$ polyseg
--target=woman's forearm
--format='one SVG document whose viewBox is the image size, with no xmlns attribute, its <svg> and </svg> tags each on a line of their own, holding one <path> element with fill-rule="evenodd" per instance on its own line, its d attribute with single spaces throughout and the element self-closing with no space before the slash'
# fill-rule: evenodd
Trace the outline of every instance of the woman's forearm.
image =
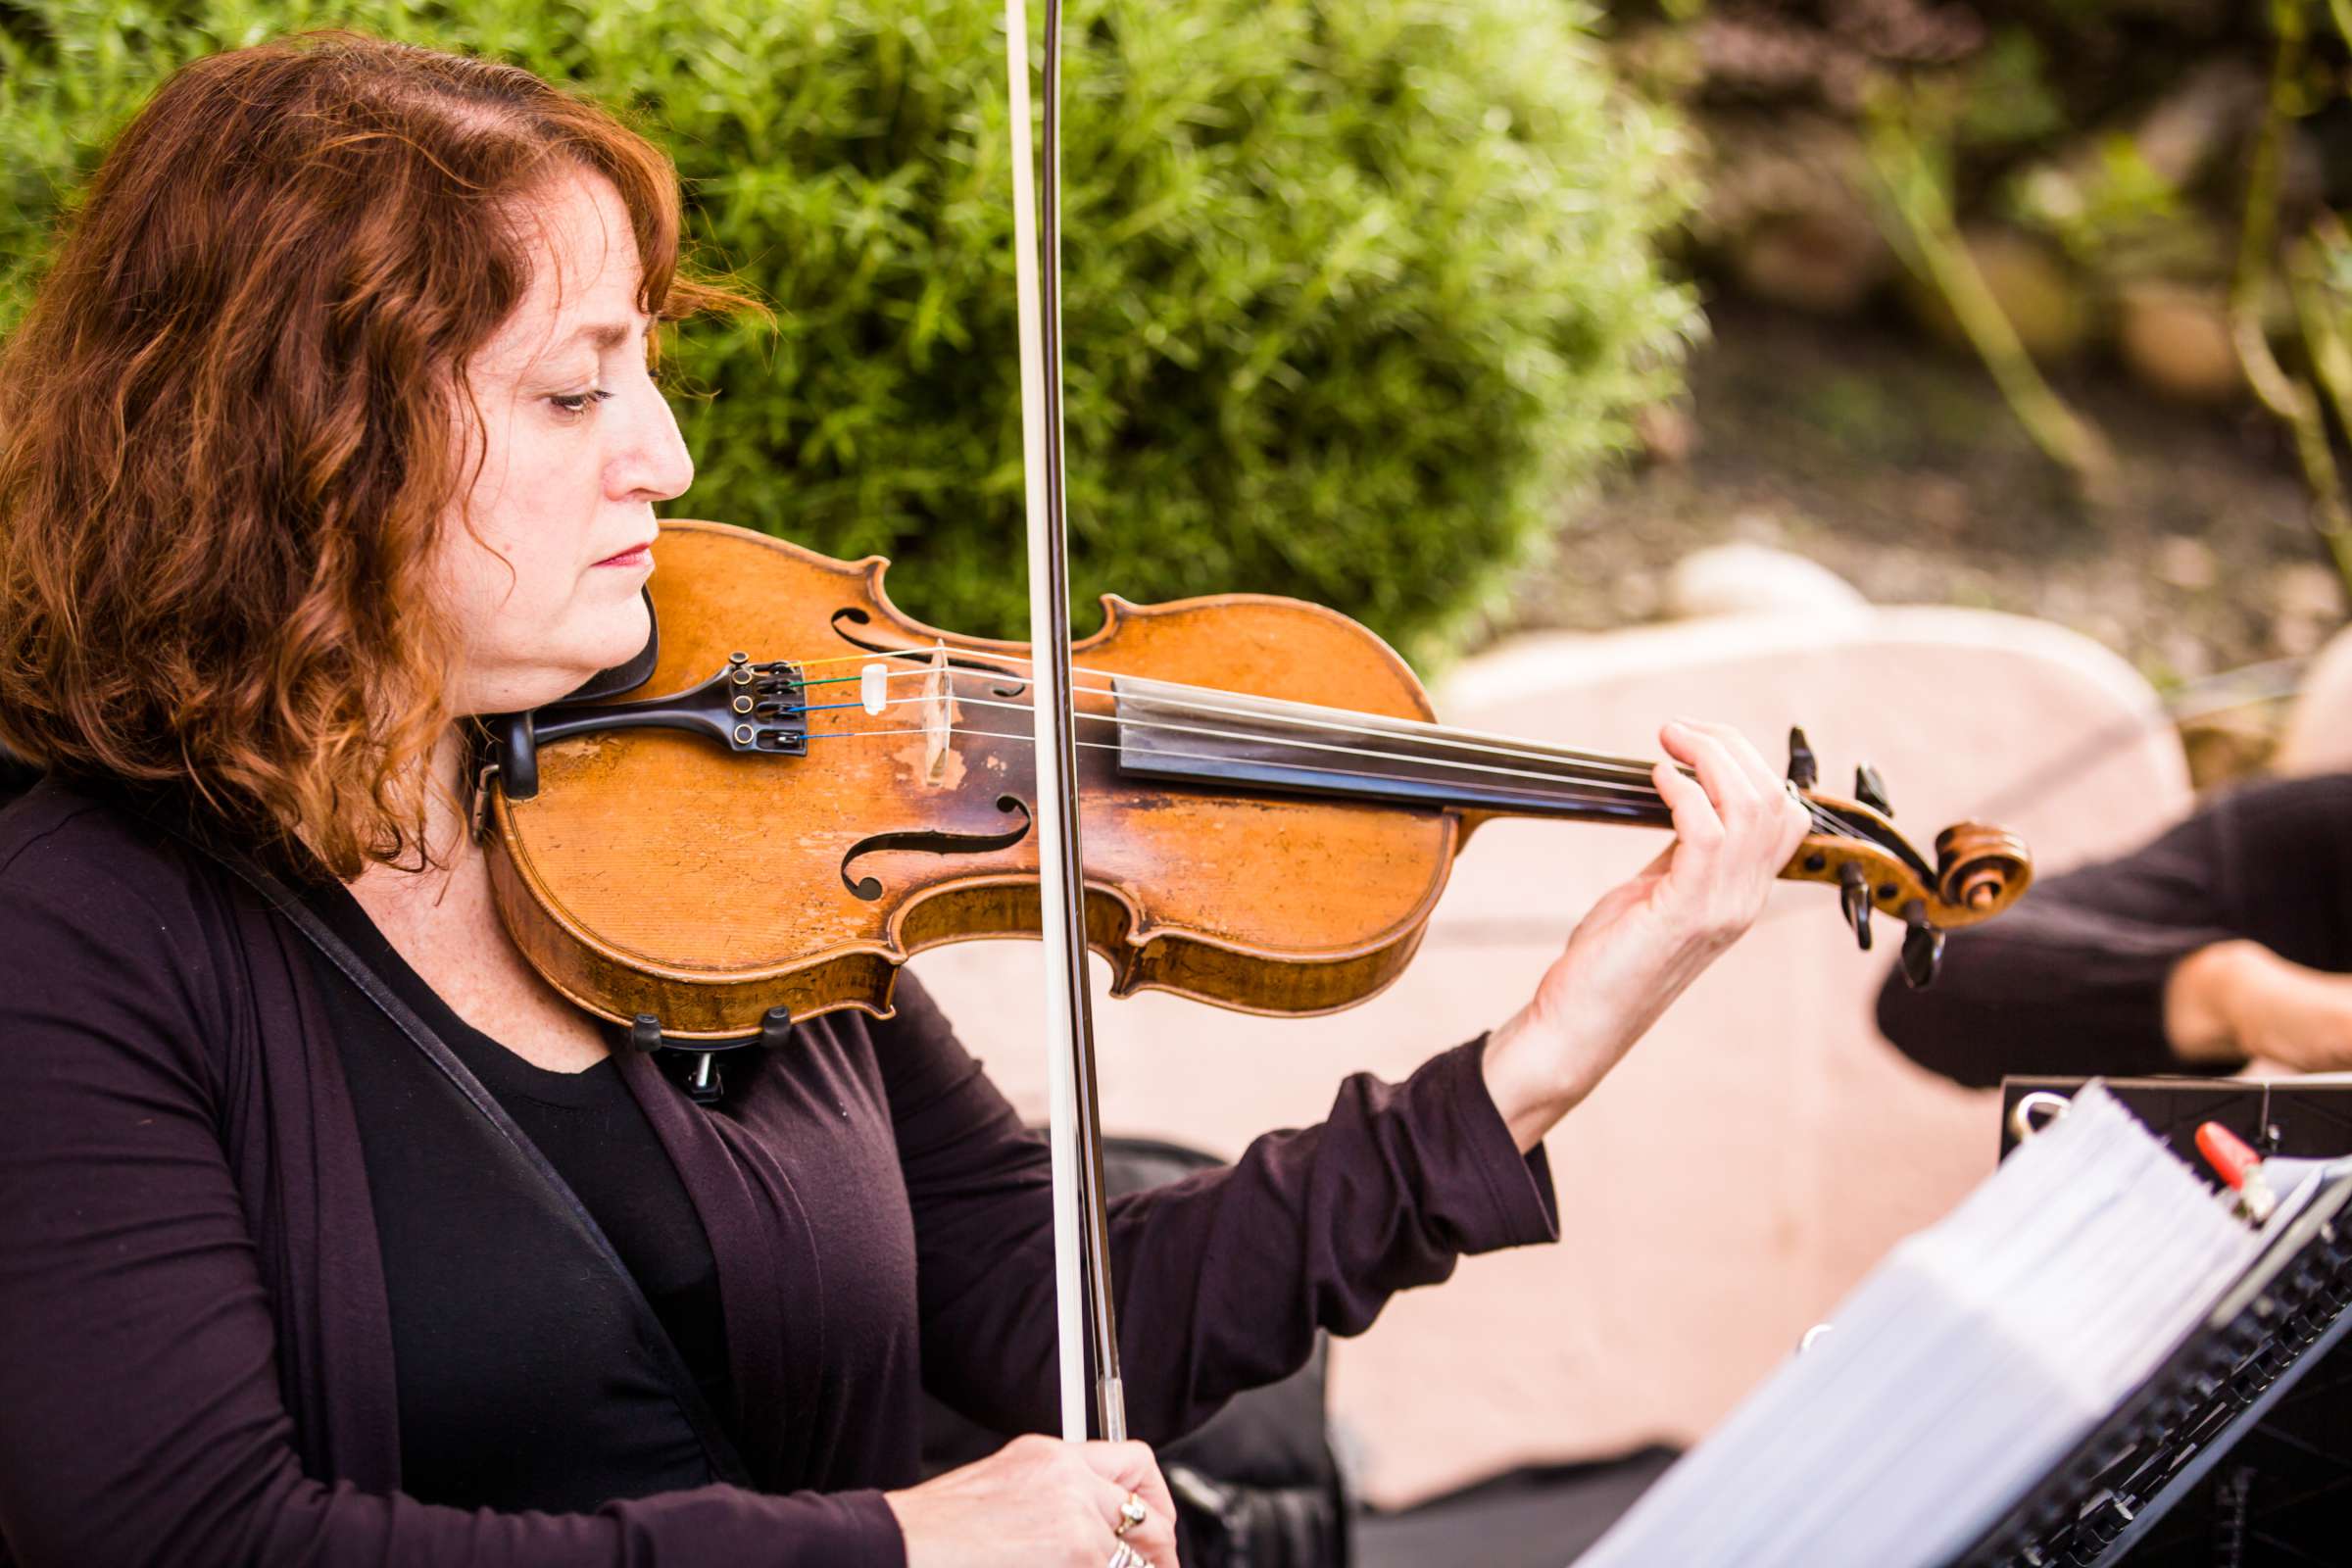
<svg viewBox="0 0 2352 1568">
<path fill-rule="evenodd" d="M 2234 1067 L 2252 1057 L 2303 1072 L 2341 1071 L 2352 1066 L 2352 976 L 2310 967 L 2289 959 L 2251 940 L 2229 940 L 2199 949 L 2174 966 L 2165 988 L 2165 1024 L 2169 1044 L 2185 1065 Z"/>
<path fill-rule="evenodd" d="M 2257 943 L 2239 938 L 2211 944 L 2184 956 L 2171 970 L 2164 987 L 2163 1013 L 2166 1041 L 2183 1063 L 2199 1066 L 2228 1065 L 2242 1061 L 2250 1052 L 2241 1041 L 2242 1019 L 2250 994 L 2261 986 L 2263 966 L 2273 956 Z"/>
</svg>

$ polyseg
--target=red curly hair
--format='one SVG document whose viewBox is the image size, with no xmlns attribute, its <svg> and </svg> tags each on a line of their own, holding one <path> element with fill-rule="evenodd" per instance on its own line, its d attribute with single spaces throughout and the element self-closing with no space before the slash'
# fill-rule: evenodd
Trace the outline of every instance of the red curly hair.
<svg viewBox="0 0 2352 1568">
<path fill-rule="evenodd" d="M 606 111 L 516 68 L 342 33 L 322 33 L 210 56 L 175 73 L 116 142 L 62 235 L 52 268 L 0 357 L 0 739 L 57 773 L 185 788 L 237 828 L 279 843 L 303 842 L 340 876 L 423 854 L 427 757 L 453 719 L 444 691 L 453 634 L 427 593 L 429 554 L 468 484 L 466 366 L 525 294 L 530 243 L 515 215 L 557 175 L 585 168 L 612 180 L 631 216 L 643 277 L 639 308 L 660 320 L 743 302 L 731 289 L 679 275 L 680 197 L 668 157 Z"/>
</svg>

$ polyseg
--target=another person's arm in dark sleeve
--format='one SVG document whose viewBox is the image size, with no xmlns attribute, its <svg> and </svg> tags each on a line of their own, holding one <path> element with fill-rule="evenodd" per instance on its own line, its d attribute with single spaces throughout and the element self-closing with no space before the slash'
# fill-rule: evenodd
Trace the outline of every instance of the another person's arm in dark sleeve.
<svg viewBox="0 0 2352 1568">
<path fill-rule="evenodd" d="M 2251 1050 L 2320 1053 L 2293 1065 L 2328 1065 L 2324 993 L 2340 991 L 2344 1045 L 2352 1049 L 2352 981 L 2335 984 L 2352 960 L 2352 775 L 2252 785 L 2220 800 L 2130 855 L 2037 884 L 2008 914 L 1948 934 L 1942 972 L 1933 987 L 1916 993 L 1891 973 L 1879 997 L 1878 1022 L 1885 1035 L 1921 1065 L 1971 1086 L 1993 1086 L 2007 1074 L 2145 1074 L 2233 1070 Z"/>
<path fill-rule="evenodd" d="M 878 1494 L 770 1496 L 720 1485 L 613 1503 L 593 1514 L 502 1513 L 426 1505 L 405 1496 L 368 1494 L 302 1473 L 276 1373 L 274 1326 L 237 1187 L 223 1149 L 217 1066 L 200 1043 L 231 1027 L 232 985 L 191 941 L 202 924 L 186 898 L 157 900 L 60 850 L 55 833 L 0 866 L 0 1537 L 21 1568 L 97 1568 L 140 1564 L 347 1564 L 583 1568 L 589 1564 L 902 1568 L 898 1525 Z"/>
<path fill-rule="evenodd" d="M 1317 1332 L 1360 1333 L 1395 1291 L 1446 1278 L 1459 1255 L 1557 1238 L 1553 1192 L 1542 1151 L 1520 1154 L 1480 1077 L 1481 1041 L 1440 1054 L 1398 1086 L 1361 1074 L 1346 1080 L 1324 1124 L 1257 1138 L 1234 1166 L 1112 1201 L 1109 1222 L 1124 1382 L 1132 1431 L 1146 1441 L 1167 1441 L 1211 1415 L 1232 1394 L 1281 1378 L 1305 1362 Z M 964 1050 L 933 1003 L 903 977 L 897 1020 L 876 1026 L 917 1234 L 926 1383 L 952 1406 L 998 1431 L 1050 1430 L 1056 1420 L 1050 1157 Z"/>
</svg>

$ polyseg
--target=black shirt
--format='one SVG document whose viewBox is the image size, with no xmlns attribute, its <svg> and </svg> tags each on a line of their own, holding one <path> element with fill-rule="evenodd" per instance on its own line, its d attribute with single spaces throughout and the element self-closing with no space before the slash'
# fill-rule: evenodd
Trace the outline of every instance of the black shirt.
<svg viewBox="0 0 2352 1568">
<path fill-rule="evenodd" d="M 659 1319 L 499 1138 L 469 1141 L 434 1167 L 475 1206 L 517 1216 L 506 1231 L 460 1211 L 447 1234 L 383 1239 L 354 1099 L 394 1097 L 347 1075 L 309 945 L 266 901 L 144 815 L 51 781 L 0 814 L 0 1563 L 501 1564 L 508 1568 L 725 1564 L 732 1568 L 905 1568 L 904 1540 L 884 1490 L 915 1483 L 923 1391 L 993 1431 L 1052 1431 L 1056 1424 L 1051 1161 L 912 975 L 898 976 L 891 1018 L 827 1012 L 740 1065 L 720 1105 L 694 1104 L 635 1052 L 615 1065 L 679 1176 L 717 1260 L 731 1383 L 726 1420 L 750 1483 L 655 1492 L 640 1466 L 593 1512 L 420 1506 L 405 1492 L 390 1298 L 416 1335 L 421 1288 L 447 1298 L 442 1322 L 501 1336 L 472 1410 L 440 1412 L 453 1441 L 494 1448 L 468 1425 L 529 1431 L 550 1449 L 525 1479 L 561 1486 L 561 1445 L 592 1464 L 595 1433 L 636 1442 L 657 1402 Z M 1437 1054 L 1399 1085 L 1351 1074 L 1319 1124 L 1256 1138 L 1232 1166 L 1111 1201 L 1109 1227 L 1129 1421 L 1137 1437 L 1160 1443 L 1203 1421 L 1234 1392 L 1286 1376 L 1311 1355 L 1317 1331 L 1360 1333 L 1396 1291 L 1445 1278 L 1462 1254 L 1558 1236 L 1543 1152 L 1521 1156 L 1482 1082 L 1482 1039 Z M 559 1388 L 594 1428 L 576 1433 L 538 1413 Z M 419 1141 L 472 1124 L 416 1115 Z M 410 1098 L 442 1091 L 422 1075 L 390 1081 Z"/>
<path fill-rule="evenodd" d="M 711 1479 L 704 1450 L 648 1347 L 634 1343 L 635 1331 L 566 1298 L 565 1278 L 579 1266 L 577 1243 L 483 1175 L 482 1140 L 498 1136 L 398 1027 L 320 953 L 310 950 L 356 1109 L 391 1311 L 404 1491 L 423 1500 L 466 1506 L 583 1511 L 607 1499 L 703 1485 Z M 305 900 L 448 1045 L 572 1190 L 632 1274 L 714 1413 L 728 1409 L 726 1347 L 713 1252 L 674 1167 L 612 1056 L 576 1074 L 542 1069 L 464 1022 L 400 956 L 346 889 L 330 879 L 306 885 Z M 630 1048 L 616 1029 L 608 1040 L 616 1054 Z"/>
</svg>

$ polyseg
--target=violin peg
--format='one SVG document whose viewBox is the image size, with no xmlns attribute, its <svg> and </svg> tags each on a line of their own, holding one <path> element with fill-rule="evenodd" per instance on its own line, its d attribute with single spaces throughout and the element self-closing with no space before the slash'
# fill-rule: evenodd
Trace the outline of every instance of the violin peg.
<svg viewBox="0 0 2352 1568">
<path fill-rule="evenodd" d="M 1810 790 L 1818 780 L 1818 761 L 1801 727 L 1791 726 L 1788 738 L 1788 780 L 1801 790 Z"/>
<path fill-rule="evenodd" d="M 1907 985 L 1914 990 L 1925 989 L 1932 985 L 1938 971 L 1944 944 L 1944 933 L 1929 921 L 1922 901 L 1912 900 L 1903 908 L 1906 930 L 1901 951 L 1900 966 Z"/>
<path fill-rule="evenodd" d="M 1859 864 L 1849 861 L 1839 868 L 1840 906 L 1842 914 L 1853 931 L 1860 951 L 1867 952 L 1871 950 L 1873 938 L 1871 923 L 1872 908 L 1867 875 Z"/>
<path fill-rule="evenodd" d="M 1854 794 L 1857 801 L 1884 815 L 1891 816 L 1893 812 L 1884 782 L 1874 766 L 1864 763 L 1856 768 Z"/>
</svg>

